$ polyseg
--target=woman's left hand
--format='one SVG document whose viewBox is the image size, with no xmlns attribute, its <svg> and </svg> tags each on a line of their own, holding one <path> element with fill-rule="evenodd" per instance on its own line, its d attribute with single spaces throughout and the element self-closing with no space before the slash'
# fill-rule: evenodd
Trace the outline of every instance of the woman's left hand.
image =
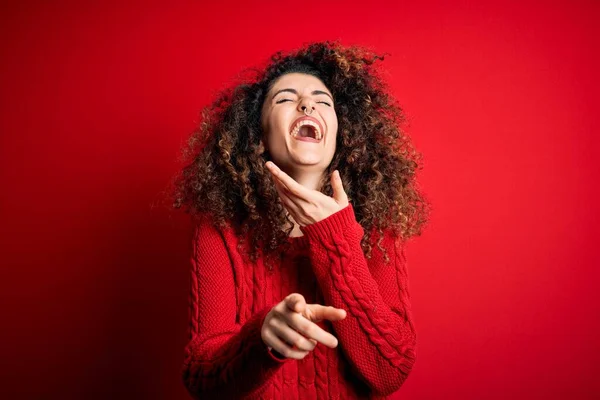
<svg viewBox="0 0 600 400">
<path fill-rule="evenodd" d="M 343 209 L 349 204 L 347 195 L 344 190 L 341 178 L 337 170 L 331 175 L 331 184 L 333 191 L 333 197 L 330 197 L 316 190 L 312 190 L 304 187 L 279 168 L 273 162 L 269 161 L 265 164 L 273 176 L 277 190 L 284 205 L 296 223 L 301 226 L 305 226 L 318 222 Z"/>
</svg>

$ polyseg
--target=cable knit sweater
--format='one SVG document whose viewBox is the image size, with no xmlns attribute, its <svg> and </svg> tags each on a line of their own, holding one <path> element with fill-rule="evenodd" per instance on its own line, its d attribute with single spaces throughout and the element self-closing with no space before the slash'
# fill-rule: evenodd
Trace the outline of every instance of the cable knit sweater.
<svg viewBox="0 0 600 400">
<path fill-rule="evenodd" d="M 270 271 L 259 257 L 256 263 L 244 262 L 237 248 L 238 240 L 232 229 L 218 229 L 210 223 L 202 223 L 195 229 L 190 304 L 190 336 L 185 351 L 182 375 L 187 390 L 197 399 L 351 399 L 362 398 L 381 399 L 398 390 L 406 379 L 415 361 L 416 334 L 411 317 L 406 264 L 402 242 L 385 232 L 382 247 L 386 248 L 391 262 L 384 263 L 383 253 L 374 244 L 371 259 L 366 259 L 360 245 L 364 230 L 356 220 L 352 204 L 318 222 L 301 228 L 303 236 L 288 238 L 292 248 L 283 253 L 280 264 Z M 318 325 L 335 336 L 340 344 L 333 350 L 320 343 L 302 360 L 287 359 L 269 349 L 261 339 L 261 327 L 268 312 L 288 295 L 295 292 L 302 294 L 308 303 L 317 303 L 345 309 L 348 317 L 340 321 L 321 321 Z"/>
</svg>

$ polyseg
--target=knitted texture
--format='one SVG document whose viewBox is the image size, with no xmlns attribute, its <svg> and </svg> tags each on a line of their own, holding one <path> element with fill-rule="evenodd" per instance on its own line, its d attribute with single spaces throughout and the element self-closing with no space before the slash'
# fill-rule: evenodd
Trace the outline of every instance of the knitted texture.
<svg viewBox="0 0 600 400">
<path fill-rule="evenodd" d="M 191 395 L 198 399 L 383 399 L 400 388 L 412 369 L 416 355 L 416 334 L 411 315 L 408 276 L 403 245 L 385 230 L 382 244 L 391 260 L 385 264 L 383 253 L 374 244 L 371 258 L 366 260 L 360 244 L 365 231 L 356 220 L 351 203 L 345 208 L 318 222 L 301 228 L 304 236 L 288 239 L 291 245 L 290 250 L 282 254 L 280 264 L 271 270 L 264 265 L 262 256 L 253 264 L 238 251 L 238 239 L 232 229 L 219 229 L 206 220 L 199 224 L 195 230 L 191 274 L 189 342 L 185 348 L 182 372 L 183 382 Z M 333 350 L 319 343 L 303 360 L 288 359 L 268 348 L 261 338 L 261 330 L 265 317 L 272 308 L 291 293 L 301 293 L 308 303 L 316 303 L 347 310 L 347 317 L 340 321 L 321 321 L 318 325 L 335 336 L 340 344 Z"/>
</svg>

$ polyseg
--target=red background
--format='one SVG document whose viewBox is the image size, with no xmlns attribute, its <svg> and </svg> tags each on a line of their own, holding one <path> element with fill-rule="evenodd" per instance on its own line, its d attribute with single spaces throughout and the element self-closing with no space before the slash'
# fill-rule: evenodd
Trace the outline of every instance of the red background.
<svg viewBox="0 0 600 400">
<path fill-rule="evenodd" d="M 414 317 L 418 332 L 418 363 L 395 399 L 591 399 L 600 396 L 598 284 L 598 97 L 599 2 L 494 2 L 380 2 L 246 2 L 82 3 L 53 2 L 2 4 L 0 11 L 0 127 L 2 311 L 1 369 L 3 398 L 84 399 L 187 399 L 179 374 L 186 337 L 190 226 L 185 216 L 170 213 L 160 206 L 161 193 L 176 170 L 179 148 L 196 123 L 200 109 L 243 68 L 262 62 L 276 50 L 294 48 L 308 41 L 339 38 L 343 44 L 364 44 L 391 55 L 384 61 L 389 83 L 410 118 L 409 132 L 425 158 L 420 181 L 434 208 L 430 225 L 407 249 Z"/>
</svg>

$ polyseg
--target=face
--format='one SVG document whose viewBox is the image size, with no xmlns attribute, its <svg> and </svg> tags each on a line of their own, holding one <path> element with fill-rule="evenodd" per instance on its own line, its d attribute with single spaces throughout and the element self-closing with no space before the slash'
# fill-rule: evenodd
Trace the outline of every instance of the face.
<svg viewBox="0 0 600 400">
<path fill-rule="evenodd" d="M 286 172 L 307 171 L 318 171 L 322 172 L 329 166 L 335 153 L 338 122 L 331 93 L 321 80 L 311 75 L 300 73 L 289 73 L 283 75 L 276 80 L 267 94 L 262 108 L 261 125 L 264 133 L 263 142 L 271 155 L 272 161 Z M 303 107 L 308 111 L 312 110 L 307 119 L 300 123 L 309 125 L 301 129 L 301 133 L 295 129 L 299 118 L 306 117 Z M 303 136 L 307 134 L 311 137 L 318 135 L 313 126 L 317 126 L 319 137 L 311 140 Z"/>
</svg>

